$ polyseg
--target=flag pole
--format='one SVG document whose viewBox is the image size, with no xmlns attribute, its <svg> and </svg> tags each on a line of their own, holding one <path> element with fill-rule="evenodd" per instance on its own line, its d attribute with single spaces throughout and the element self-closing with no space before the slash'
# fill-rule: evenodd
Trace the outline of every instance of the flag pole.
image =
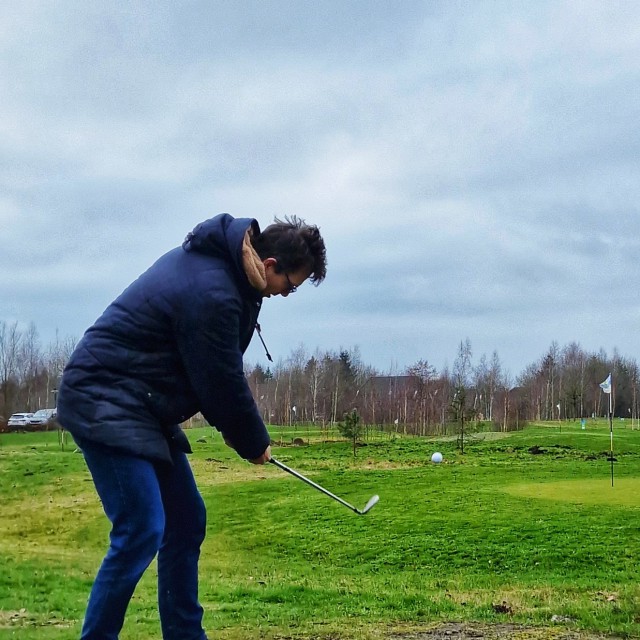
<svg viewBox="0 0 640 640">
<path fill-rule="evenodd" d="M 611 474 L 611 485 L 614 486 L 614 471 L 613 440 L 613 419 L 612 415 L 613 407 L 613 395 L 612 374 L 609 373 L 608 377 L 599 385 L 603 392 L 609 395 L 609 415 L 610 437 L 610 452 Z"/>
<path fill-rule="evenodd" d="M 610 437 L 610 453 L 611 475 L 611 486 L 614 487 L 614 465 L 613 442 L 613 431 L 612 408 L 612 400 L 613 394 L 611 389 L 609 396 L 609 415 Z"/>
</svg>

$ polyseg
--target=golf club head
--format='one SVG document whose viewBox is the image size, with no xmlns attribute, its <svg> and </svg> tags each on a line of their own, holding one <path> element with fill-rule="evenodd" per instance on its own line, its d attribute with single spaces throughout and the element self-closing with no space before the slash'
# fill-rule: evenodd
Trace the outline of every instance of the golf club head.
<svg viewBox="0 0 640 640">
<path fill-rule="evenodd" d="M 361 515 L 362 515 L 366 514 L 369 510 L 375 506 L 379 500 L 379 496 L 378 495 L 374 495 L 367 503 L 363 509 L 358 511 Z"/>
</svg>

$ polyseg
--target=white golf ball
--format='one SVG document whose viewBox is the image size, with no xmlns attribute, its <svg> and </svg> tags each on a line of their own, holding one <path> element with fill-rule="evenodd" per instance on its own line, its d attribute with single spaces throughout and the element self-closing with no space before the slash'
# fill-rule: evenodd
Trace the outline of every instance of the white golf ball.
<svg viewBox="0 0 640 640">
<path fill-rule="evenodd" d="M 438 463 L 442 462 L 443 458 L 442 454 L 439 452 L 434 452 L 431 457 L 431 461 L 434 463 Z"/>
</svg>

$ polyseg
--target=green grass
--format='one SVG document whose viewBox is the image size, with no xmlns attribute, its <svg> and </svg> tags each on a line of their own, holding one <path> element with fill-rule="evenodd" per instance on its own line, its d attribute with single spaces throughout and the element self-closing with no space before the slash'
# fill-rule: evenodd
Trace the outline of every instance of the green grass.
<svg viewBox="0 0 640 640">
<path fill-rule="evenodd" d="M 192 463 L 208 509 L 208 534 L 202 551 L 200 595 L 207 628 L 215 638 L 374 638 L 393 628 L 411 629 L 444 621 L 512 622 L 553 628 L 552 616 L 561 616 L 570 629 L 640 637 L 640 590 L 637 565 L 640 554 L 640 432 L 615 424 L 615 483 L 610 486 L 608 424 L 589 422 L 585 432 L 575 423 L 537 425 L 513 434 L 479 434 L 468 441 L 461 456 L 453 439 L 407 438 L 373 432 L 354 460 L 351 446 L 320 430 L 272 428 L 275 456 L 359 507 L 375 492 L 381 502 L 363 518 L 272 466 L 255 467 L 237 458 L 209 428 L 188 430 L 194 449 Z M 62 451 L 54 433 L 0 435 L 0 638 L 77 639 L 90 584 L 104 552 L 109 530 L 81 456 L 68 446 Z M 156 608 L 154 564 L 139 584 L 121 638 L 146 640 L 161 637 Z M 445 462 L 437 466 L 428 462 L 434 449 L 444 452 Z M 304 439 L 306 446 L 289 446 L 295 436 Z"/>
</svg>

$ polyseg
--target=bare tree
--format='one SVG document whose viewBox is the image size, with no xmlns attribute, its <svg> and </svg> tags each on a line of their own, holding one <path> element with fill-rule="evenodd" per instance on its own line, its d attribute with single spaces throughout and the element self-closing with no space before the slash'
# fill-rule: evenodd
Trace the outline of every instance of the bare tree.
<svg viewBox="0 0 640 640">
<path fill-rule="evenodd" d="M 436 370 L 434 366 L 429 364 L 427 360 L 421 359 L 414 364 L 408 367 L 406 371 L 408 375 L 414 377 L 416 382 L 417 387 L 414 394 L 414 401 L 417 405 L 416 423 L 419 428 L 422 435 L 426 434 L 428 430 L 430 419 L 429 411 L 430 407 L 427 401 L 430 397 L 432 400 L 434 396 L 430 396 L 431 386 L 436 375 Z"/>
<path fill-rule="evenodd" d="M 19 362 L 20 350 L 23 338 L 16 322 L 8 324 L 4 321 L 0 321 L 0 384 L 2 391 L 3 409 L 7 417 L 14 412 L 15 408 L 14 404 L 19 387 Z"/>
<path fill-rule="evenodd" d="M 59 384 L 64 368 L 69 360 L 78 341 L 76 337 L 68 336 L 61 338 L 58 330 L 56 330 L 54 342 L 50 344 L 45 357 L 46 373 L 46 396 L 48 399 L 50 394 L 56 395 Z"/>
<path fill-rule="evenodd" d="M 318 406 L 321 378 L 321 368 L 319 360 L 316 356 L 318 352 L 316 350 L 316 355 L 311 357 L 306 364 L 305 369 L 305 379 L 309 395 L 310 417 L 312 423 L 316 425 L 318 418 Z"/>
<path fill-rule="evenodd" d="M 468 338 L 459 345 L 457 356 L 454 362 L 453 374 L 454 390 L 454 396 L 451 404 L 454 420 L 459 426 L 458 439 L 458 443 L 461 453 L 464 453 L 465 421 L 467 417 L 467 392 L 469 384 L 469 377 L 472 369 L 471 366 L 472 351 L 470 339 Z"/>
<path fill-rule="evenodd" d="M 556 391 L 556 381 L 557 367 L 559 359 L 559 351 L 558 344 L 554 341 L 551 345 L 547 353 L 542 359 L 540 367 L 541 373 L 545 381 L 544 420 L 554 420 L 554 416 Z"/>
<path fill-rule="evenodd" d="M 489 420 L 493 420 L 493 406 L 498 389 L 505 386 L 504 376 L 503 375 L 501 362 L 497 351 L 493 351 L 489 372 L 488 384 L 489 404 L 488 402 L 489 410 Z"/>
<path fill-rule="evenodd" d="M 40 376 L 43 372 L 43 360 L 38 333 L 35 324 L 32 322 L 24 333 L 20 345 L 18 357 L 18 362 L 20 373 L 20 381 L 25 399 L 25 408 L 30 411 L 48 407 L 48 397 L 42 398 L 42 394 L 39 391 Z"/>
<path fill-rule="evenodd" d="M 559 399 L 562 398 L 564 406 L 563 418 L 567 419 L 575 419 L 583 416 L 584 406 L 584 383 L 586 360 L 586 354 L 583 352 L 578 343 L 573 342 L 563 348 L 561 354 L 561 385 L 559 388 Z"/>
</svg>

